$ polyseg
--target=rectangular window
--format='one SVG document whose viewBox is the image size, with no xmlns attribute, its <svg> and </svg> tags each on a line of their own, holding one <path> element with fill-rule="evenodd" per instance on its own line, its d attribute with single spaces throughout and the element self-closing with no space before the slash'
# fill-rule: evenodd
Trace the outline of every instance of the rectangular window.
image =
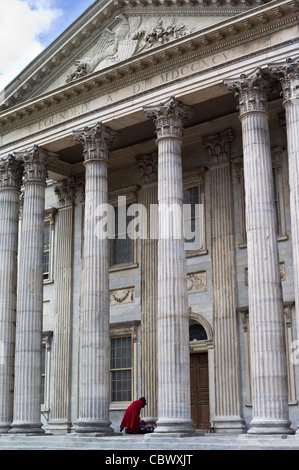
<svg viewBox="0 0 299 470">
<path fill-rule="evenodd" d="M 43 279 L 45 280 L 49 280 L 50 278 L 50 237 L 51 235 L 50 222 L 44 224 L 44 260 L 43 275 Z"/>
<path fill-rule="evenodd" d="M 112 266 L 122 264 L 126 264 L 133 263 L 134 257 L 133 251 L 134 245 L 132 238 L 129 235 L 127 229 L 129 222 L 134 218 L 127 215 L 127 210 L 129 206 L 125 206 L 114 207 L 115 219 L 115 239 L 112 239 L 110 243 L 110 265 Z"/>
<path fill-rule="evenodd" d="M 189 231 L 190 229 L 193 233 L 195 229 L 195 221 L 197 214 L 196 216 L 195 209 L 195 205 L 200 203 L 199 202 L 199 196 L 198 185 L 193 187 L 188 188 L 183 191 L 183 204 L 185 205 L 189 205 L 191 210 L 187 217 L 186 216 L 184 220 L 185 226 L 189 223 Z"/>
<path fill-rule="evenodd" d="M 111 376 L 111 402 L 127 402 L 132 400 L 132 340 L 130 335 L 129 337 L 111 338 L 111 345 L 110 372 Z"/>
<path fill-rule="evenodd" d="M 41 373 L 41 404 L 42 408 L 44 408 L 46 403 L 46 356 L 47 348 L 45 343 L 43 343 L 42 346 L 42 354 Z"/>
</svg>

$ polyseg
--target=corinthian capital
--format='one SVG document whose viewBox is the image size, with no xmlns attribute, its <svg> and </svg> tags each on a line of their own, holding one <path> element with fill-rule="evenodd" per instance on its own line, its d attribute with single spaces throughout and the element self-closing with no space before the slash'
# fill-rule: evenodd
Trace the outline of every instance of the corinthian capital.
<svg viewBox="0 0 299 470">
<path fill-rule="evenodd" d="M 31 150 L 27 151 L 22 154 L 22 159 L 24 163 L 24 184 L 34 182 L 46 183 L 48 176 L 48 166 L 55 161 L 56 157 L 50 156 L 48 152 L 44 149 L 40 148 L 39 146 L 35 145 Z"/>
<path fill-rule="evenodd" d="M 76 183 L 74 178 L 68 178 L 70 179 L 65 179 L 56 185 L 54 191 L 58 199 L 60 206 L 68 206 L 73 204 L 75 198 L 76 190 Z"/>
<path fill-rule="evenodd" d="M 250 75 L 241 74 L 240 78 L 225 79 L 224 83 L 227 88 L 234 93 L 236 98 L 238 99 L 239 105 L 240 117 L 245 114 L 256 112 L 261 112 L 268 113 L 268 96 L 272 88 L 273 82 L 268 75 L 262 73 L 261 68 L 257 67 Z"/>
<path fill-rule="evenodd" d="M 233 140 L 233 136 L 232 131 L 233 130 L 229 129 L 222 132 L 211 135 L 204 136 L 202 139 L 203 144 L 208 151 L 210 158 L 211 165 L 217 165 L 229 162 L 230 157 L 230 153 L 231 143 Z"/>
<path fill-rule="evenodd" d="M 116 141 L 119 134 L 118 132 L 112 130 L 108 127 L 104 125 L 99 121 L 95 126 L 73 131 L 74 138 L 83 145 L 83 149 L 84 162 L 86 163 L 94 161 L 101 161 L 106 163 L 108 162 L 109 152 L 112 143 Z"/>
<path fill-rule="evenodd" d="M 23 169 L 23 165 L 21 160 L 15 155 L 10 154 L 0 161 L 0 189 L 9 189 L 20 190 L 22 181 Z"/>
<path fill-rule="evenodd" d="M 177 100 L 173 96 L 165 102 L 160 104 L 156 106 L 150 106 L 144 107 L 144 111 L 147 117 L 151 118 L 154 122 L 156 126 L 156 130 L 158 139 L 165 138 L 176 138 L 180 140 L 182 139 L 183 131 L 183 126 L 185 121 L 192 116 L 192 112 L 191 108 L 185 105 Z"/>
<path fill-rule="evenodd" d="M 286 102 L 290 100 L 299 98 L 299 57 L 295 58 L 297 59 L 288 58 L 285 62 L 273 63 L 268 64 L 270 71 L 280 80 L 282 87 L 284 100 Z"/>
</svg>

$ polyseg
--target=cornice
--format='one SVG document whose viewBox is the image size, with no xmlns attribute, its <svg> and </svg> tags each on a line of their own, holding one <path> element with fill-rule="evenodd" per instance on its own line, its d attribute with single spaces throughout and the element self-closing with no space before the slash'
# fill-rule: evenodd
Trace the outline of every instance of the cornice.
<svg viewBox="0 0 299 470">
<path fill-rule="evenodd" d="M 161 73 L 189 61 L 200 59 L 212 54 L 268 34 L 273 31 L 280 30 L 298 23 L 299 11 L 299 0 L 273 1 L 198 32 L 192 33 L 181 38 L 147 52 L 142 53 L 118 64 L 90 75 L 35 98 L 16 105 L 0 114 L 0 126 L 4 129 L 9 129 L 19 126 L 21 121 L 29 122 L 38 119 L 39 115 L 45 116 L 52 114 L 57 109 L 61 110 L 93 98 L 102 94 L 109 93 L 123 87 Z"/>
</svg>

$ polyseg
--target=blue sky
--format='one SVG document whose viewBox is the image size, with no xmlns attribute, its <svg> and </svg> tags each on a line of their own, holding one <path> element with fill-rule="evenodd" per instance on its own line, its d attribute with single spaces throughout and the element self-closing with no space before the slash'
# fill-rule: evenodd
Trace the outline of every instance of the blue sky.
<svg viewBox="0 0 299 470">
<path fill-rule="evenodd" d="M 0 91 L 6 86 L 38 55 L 50 44 L 90 6 L 93 4 L 95 0 L 0 0 Z"/>
</svg>

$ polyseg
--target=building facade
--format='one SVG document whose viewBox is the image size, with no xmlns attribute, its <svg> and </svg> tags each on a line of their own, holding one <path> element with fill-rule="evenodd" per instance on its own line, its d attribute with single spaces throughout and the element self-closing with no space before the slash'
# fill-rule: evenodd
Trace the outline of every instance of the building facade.
<svg viewBox="0 0 299 470">
<path fill-rule="evenodd" d="M 294 434 L 299 424 L 298 390 L 299 286 L 299 55 L 299 3 L 295 0 L 252 1 L 200 1 L 98 0 L 1 93 L 0 140 L 0 433 L 85 433 L 112 434 L 118 431 L 124 411 L 133 400 L 145 395 L 148 403 L 142 416 L 155 427 L 155 433 L 208 431 L 217 433 Z"/>
</svg>

